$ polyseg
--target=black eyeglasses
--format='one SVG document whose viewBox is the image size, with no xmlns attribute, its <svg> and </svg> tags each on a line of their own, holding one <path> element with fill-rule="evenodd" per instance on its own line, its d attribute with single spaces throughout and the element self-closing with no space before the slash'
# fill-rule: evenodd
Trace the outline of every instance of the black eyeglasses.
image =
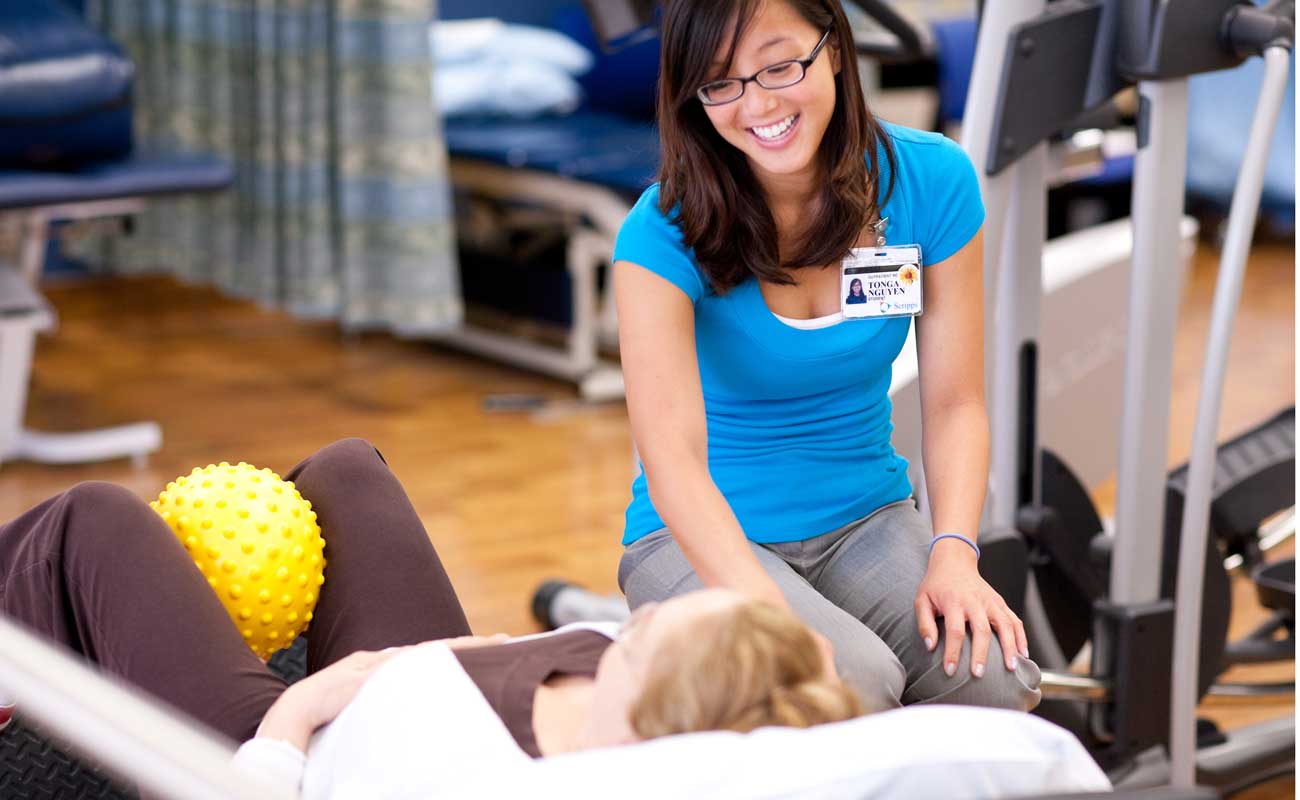
<svg viewBox="0 0 1300 800">
<path fill-rule="evenodd" d="M 706 83 L 697 90 L 697 95 L 702 103 L 707 106 L 714 106 L 733 102 L 743 95 L 747 83 L 755 82 L 764 88 L 771 90 L 785 88 L 796 84 L 804 79 L 807 70 L 816 60 L 827 41 L 832 29 L 828 28 L 807 58 L 784 61 L 769 66 L 746 78 L 727 78 Z"/>
</svg>

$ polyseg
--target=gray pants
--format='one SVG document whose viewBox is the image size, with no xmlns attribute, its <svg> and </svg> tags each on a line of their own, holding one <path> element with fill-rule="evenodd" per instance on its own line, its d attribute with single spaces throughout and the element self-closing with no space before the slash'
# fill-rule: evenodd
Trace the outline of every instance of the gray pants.
<svg viewBox="0 0 1300 800">
<path fill-rule="evenodd" d="M 799 617 L 830 640 L 836 655 L 836 667 L 845 681 L 858 691 L 870 712 L 916 703 L 949 703 L 1029 710 L 1040 702 L 1038 666 L 1022 657 L 1015 672 L 1007 671 L 997 637 L 992 638 L 983 679 L 970 674 L 970 639 L 968 633 L 956 674 L 950 678 L 943 672 L 943 626 L 939 625 L 940 641 L 934 651 L 927 651 L 918 632 L 913 604 L 927 567 L 931 529 L 911 499 L 884 506 L 868 516 L 832 532 L 805 541 L 749 545 Z M 619 566 L 619 582 L 631 608 L 704 587 L 668 529 L 661 529 L 627 546 Z"/>
</svg>

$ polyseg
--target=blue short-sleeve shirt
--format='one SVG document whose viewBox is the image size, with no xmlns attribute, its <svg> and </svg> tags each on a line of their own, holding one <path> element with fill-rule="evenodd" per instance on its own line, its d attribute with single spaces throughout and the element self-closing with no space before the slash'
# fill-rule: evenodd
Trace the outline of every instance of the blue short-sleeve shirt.
<svg viewBox="0 0 1300 800">
<path fill-rule="evenodd" d="M 843 322 L 815 329 L 796 328 L 783 322 L 769 311 L 753 276 L 721 296 L 713 292 L 690 251 L 684 247 L 680 230 L 658 208 L 658 184 L 644 192 L 619 230 L 613 257 L 651 270 L 683 291 L 694 303 L 697 353 L 706 415 L 709 472 L 750 540 L 762 543 L 803 540 L 826 533 L 911 494 L 906 462 L 891 448 L 891 406 L 888 396 L 892 365 L 907 338 L 910 318 Z M 939 264 L 962 248 L 977 233 L 985 218 L 977 177 L 963 149 L 942 135 L 887 124 L 898 166 L 893 192 L 881 213 L 888 218 L 888 244 L 920 244 L 926 265 Z M 649 498 L 643 473 L 633 483 L 623 542 L 629 544 L 664 525 Z M 889 175 L 881 174 L 882 191 Z"/>
</svg>

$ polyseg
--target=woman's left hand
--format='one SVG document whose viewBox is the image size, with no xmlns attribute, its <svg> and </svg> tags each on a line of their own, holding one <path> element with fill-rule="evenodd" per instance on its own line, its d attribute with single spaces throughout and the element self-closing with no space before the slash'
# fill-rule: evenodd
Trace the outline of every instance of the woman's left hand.
<svg viewBox="0 0 1300 800">
<path fill-rule="evenodd" d="M 977 678 L 983 676 L 992 633 L 998 634 L 1007 670 L 1014 670 L 1018 662 L 1017 655 L 1028 658 L 1027 640 L 1023 624 L 997 592 L 979 575 L 975 551 L 965 542 L 952 538 L 940 540 L 933 545 L 928 568 L 914 604 L 920 634 L 928 650 L 933 651 L 938 641 L 937 615 L 943 617 L 945 633 L 944 668 L 949 677 L 955 674 L 968 624 L 972 634 L 971 671 Z"/>
</svg>

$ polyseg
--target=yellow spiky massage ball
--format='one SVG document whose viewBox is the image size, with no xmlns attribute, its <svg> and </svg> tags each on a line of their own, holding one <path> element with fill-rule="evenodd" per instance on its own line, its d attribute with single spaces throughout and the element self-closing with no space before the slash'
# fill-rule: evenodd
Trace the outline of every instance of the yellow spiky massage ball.
<svg viewBox="0 0 1300 800">
<path fill-rule="evenodd" d="M 224 462 L 193 470 L 189 475 L 176 478 L 150 505 L 174 531 L 227 610 L 249 647 L 264 660 L 280 649 L 289 645 L 311 620 L 324 577 L 324 541 L 310 502 L 293 486 L 268 469 L 260 469 L 243 462 L 233 466 Z"/>
</svg>

